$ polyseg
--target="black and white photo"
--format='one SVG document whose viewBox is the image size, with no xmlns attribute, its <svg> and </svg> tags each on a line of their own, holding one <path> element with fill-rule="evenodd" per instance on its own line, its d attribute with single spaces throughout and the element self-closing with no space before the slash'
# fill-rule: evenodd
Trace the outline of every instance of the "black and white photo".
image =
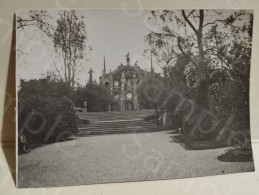
<svg viewBox="0 0 259 195">
<path fill-rule="evenodd" d="M 19 188 L 64 186 L 118 182 L 143 181 L 219 175 L 254 171 L 253 155 L 252 151 L 250 129 L 249 90 L 253 26 L 253 10 L 192 10 L 42 10 L 20 11 L 16 14 L 16 55 L 17 127 L 16 131 L 17 151 L 17 184 Z"/>
</svg>

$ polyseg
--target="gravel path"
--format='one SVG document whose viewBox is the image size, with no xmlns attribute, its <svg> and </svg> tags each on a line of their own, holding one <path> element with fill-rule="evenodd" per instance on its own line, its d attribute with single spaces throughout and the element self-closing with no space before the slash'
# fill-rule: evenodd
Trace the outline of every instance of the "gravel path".
<svg viewBox="0 0 259 195">
<path fill-rule="evenodd" d="M 173 141 L 174 135 L 164 132 L 158 132 L 154 133 L 125 134 L 115 135 L 104 135 L 80 138 L 76 140 L 53 144 L 35 149 L 27 154 L 23 154 L 18 156 L 19 164 L 19 187 L 45 187 L 86 184 L 145 180 L 168 179 L 174 178 L 203 176 L 232 173 L 238 172 L 253 171 L 254 167 L 252 162 L 222 162 L 217 160 L 217 156 L 224 152 L 226 148 L 203 150 L 187 150 L 178 143 Z"/>
</svg>

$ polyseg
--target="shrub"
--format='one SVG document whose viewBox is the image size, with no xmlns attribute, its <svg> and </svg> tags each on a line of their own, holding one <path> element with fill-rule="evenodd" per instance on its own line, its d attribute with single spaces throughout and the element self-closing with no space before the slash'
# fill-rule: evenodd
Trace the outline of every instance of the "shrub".
<svg viewBox="0 0 259 195">
<path fill-rule="evenodd" d="M 108 106 L 111 102 L 112 101 L 112 97 L 109 89 L 106 87 L 102 85 L 98 85 L 98 84 L 94 82 L 86 85 L 86 87 L 81 87 L 76 90 L 74 94 L 73 99 L 74 102 L 77 107 L 83 107 L 84 101 L 88 102 L 87 103 L 87 108 L 88 112 L 93 112 L 108 111 Z"/>
<path fill-rule="evenodd" d="M 251 148 L 244 148 L 236 146 L 228 150 L 223 154 L 219 156 L 218 155 L 218 160 L 222 161 L 233 162 L 242 162 L 253 161 L 253 157 L 252 150 Z"/>
<path fill-rule="evenodd" d="M 65 139 L 77 132 L 76 117 L 73 102 L 65 95 L 69 94 L 69 88 L 63 88 L 67 85 L 64 83 L 60 83 L 54 82 L 48 79 L 42 79 L 38 80 L 22 81 L 21 84 L 21 88 L 18 93 L 18 99 L 19 101 L 18 106 L 19 114 L 18 121 L 18 125 L 19 133 L 25 134 L 27 138 L 29 143 L 39 143 L 54 142 L 62 140 L 60 139 Z"/>
<path fill-rule="evenodd" d="M 136 92 L 138 97 L 138 101 L 139 103 L 140 109 L 152 109 L 157 108 L 160 103 L 162 102 L 163 96 L 164 91 L 165 91 L 163 87 L 164 87 L 162 80 L 162 79 L 157 76 L 153 76 L 155 77 L 145 79 L 142 84 L 138 87 Z"/>
</svg>

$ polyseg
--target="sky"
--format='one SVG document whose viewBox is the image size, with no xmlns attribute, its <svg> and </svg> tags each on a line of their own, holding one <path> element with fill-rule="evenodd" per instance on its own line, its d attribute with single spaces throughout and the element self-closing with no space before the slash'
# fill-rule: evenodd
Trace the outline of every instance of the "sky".
<svg viewBox="0 0 259 195">
<path fill-rule="evenodd" d="M 89 71 L 91 67 L 94 71 L 93 77 L 97 82 L 102 73 L 104 60 L 104 54 L 106 61 L 106 68 L 107 72 L 115 70 L 121 63 L 126 64 L 126 54 L 130 52 L 130 59 L 132 66 L 137 60 L 139 66 L 143 69 L 150 70 L 150 56 L 143 56 L 146 45 L 143 38 L 146 36 L 149 30 L 146 24 L 146 19 L 149 13 L 148 11 L 141 11 L 97 10 L 77 10 L 76 13 L 81 16 L 84 16 L 84 20 L 86 25 L 87 39 L 87 47 L 92 47 L 90 52 L 88 48 L 85 58 L 82 62 L 82 70 L 78 75 L 78 82 L 82 85 L 86 84 L 89 78 Z M 53 45 L 49 39 L 35 27 L 28 27 L 17 31 L 17 47 L 18 51 L 17 60 L 17 74 L 18 80 L 23 79 L 29 79 L 40 78 L 47 73 L 48 70 L 52 70 L 51 64 L 53 60 L 50 55 L 53 54 Z M 52 22 L 58 18 L 58 11 L 50 11 L 49 13 L 53 19 Z M 161 72 L 161 68 L 159 68 L 154 61 L 153 65 L 156 72 Z M 19 14 L 26 17 L 27 11 Z"/>
<path fill-rule="evenodd" d="M 76 10 L 76 13 L 85 22 L 86 26 L 87 38 L 86 42 L 87 48 L 91 47 L 92 50 L 87 49 L 84 58 L 81 62 L 82 70 L 77 76 L 77 80 L 81 85 L 85 85 L 89 79 L 89 71 L 91 67 L 94 71 L 93 78 L 98 82 L 103 70 L 104 56 L 106 60 L 106 72 L 114 71 L 121 63 L 126 64 L 126 54 L 130 52 L 130 57 L 131 65 L 135 65 L 136 60 L 141 68 L 150 71 L 151 67 L 151 59 L 150 55 L 144 55 L 144 50 L 148 48 L 144 40 L 144 39 L 147 34 L 154 29 L 155 25 L 148 22 L 148 18 L 150 15 L 150 11 L 107 10 Z M 63 65 L 62 61 L 57 61 L 57 58 L 53 57 L 55 54 L 54 48 L 52 40 L 43 33 L 35 26 L 28 26 L 22 30 L 18 29 L 16 33 L 17 57 L 17 81 L 19 86 L 19 79 L 36 79 L 44 77 L 49 70 L 53 70 L 53 61 L 59 66 Z M 57 19 L 59 18 L 58 11 L 47 11 L 52 18 L 48 22 L 51 24 L 56 24 Z M 210 22 L 215 20 L 215 14 L 218 15 L 212 10 L 206 10 L 206 22 Z M 235 12 L 232 10 L 225 10 L 221 12 L 221 17 L 225 18 Z M 182 31 L 187 29 L 188 33 L 193 33 L 192 29 L 188 26 L 181 31 L 177 26 L 171 26 L 172 30 L 178 29 L 181 35 Z M 158 66 L 155 59 L 153 59 L 153 65 L 155 72 L 162 73 L 161 67 Z M 17 15 L 26 18 L 30 12 L 23 11 Z M 222 32 L 228 32 L 229 29 L 221 27 Z M 204 29 L 205 33 L 212 26 L 208 26 Z M 244 21 L 249 21 L 247 16 Z"/>
</svg>

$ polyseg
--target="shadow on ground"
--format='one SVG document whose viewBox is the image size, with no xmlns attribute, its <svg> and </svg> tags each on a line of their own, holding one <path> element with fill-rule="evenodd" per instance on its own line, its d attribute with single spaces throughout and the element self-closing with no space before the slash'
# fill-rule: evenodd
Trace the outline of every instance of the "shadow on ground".
<svg viewBox="0 0 259 195">
<path fill-rule="evenodd" d="M 196 137 L 190 136 L 184 136 L 179 134 L 175 134 L 177 135 L 173 135 L 169 137 L 173 140 L 170 141 L 173 143 L 177 143 L 187 150 L 204 150 L 211 149 L 224 148 L 229 147 L 225 144 L 223 144 L 219 142 L 214 138 L 206 139 L 200 139 Z"/>
<path fill-rule="evenodd" d="M 192 148 L 184 142 L 179 134 L 167 133 L 172 135 L 168 137 L 172 138 L 171 139 L 171 141 L 169 142 L 173 143 L 177 143 L 185 149 L 188 150 L 193 150 L 193 148 Z"/>
<path fill-rule="evenodd" d="M 14 14 L 13 27 L 12 35 L 11 48 L 9 62 L 8 72 L 6 85 L 5 92 L 4 108 L 3 113 L 3 119 L 1 137 L 1 143 L 5 143 L 13 145 L 15 138 L 15 115 L 16 95 L 15 74 L 15 52 L 16 48 L 15 47 L 16 41 L 15 34 L 16 36 L 15 29 L 15 16 Z M 15 149 L 8 147 L 3 147 L 3 152 L 13 178 L 14 182 L 16 181 L 16 158 Z"/>
<path fill-rule="evenodd" d="M 43 147 L 48 146 L 52 144 L 60 143 L 65 142 L 74 141 L 72 140 L 76 140 L 79 138 L 75 138 L 71 139 L 68 139 L 58 142 L 41 143 L 39 144 L 35 143 L 29 144 L 29 149 L 32 150 Z M 27 154 L 28 153 L 19 151 L 18 154 L 21 155 Z"/>
</svg>

